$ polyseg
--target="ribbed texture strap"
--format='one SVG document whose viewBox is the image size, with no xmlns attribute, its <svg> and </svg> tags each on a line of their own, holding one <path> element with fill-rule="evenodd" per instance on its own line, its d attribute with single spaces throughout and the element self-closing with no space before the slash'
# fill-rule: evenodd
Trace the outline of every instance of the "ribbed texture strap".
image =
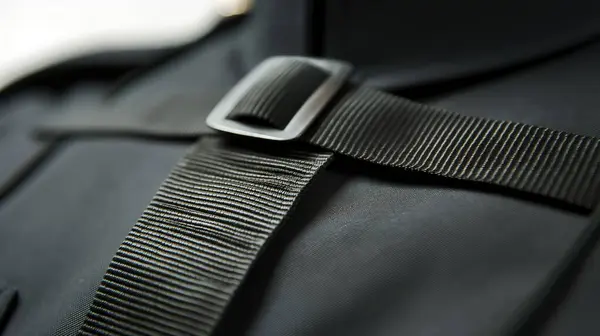
<svg viewBox="0 0 600 336">
<path fill-rule="evenodd" d="M 319 85 L 328 77 L 326 72 L 300 61 L 281 61 L 271 65 L 272 69 L 257 83 L 233 109 L 229 114 L 229 118 L 261 125 L 267 125 L 282 130 Z M 296 88 L 292 92 L 288 91 L 290 87 Z"/>
<path fill-rule="evenodd" d="M 264 244 L 291 209 L 301 191 L 332 155 L 292 150 L 252 150 L 217 139 L 206 139 L 192 149 L 171 174 L 120 247 L 103 280 L 85 322 L 80 331 L 80 335 L 209 335 Z"/>
<path fill-rule="evenodd" d="M 308 141 L 326 149 L 356 158 L 378 164 L 428 173 L 456 179 L 488 183 L 548 197 L 589 209 L 598 204 L 600 176 L 597 169 L 600 161 L 599 139 L 508 121 L 500 121 L 461 115 L 444 110 L 417 103 L 366 87 L 356 87 L 346 93 L 326 116 L 307 136 Z"/>
</svg>

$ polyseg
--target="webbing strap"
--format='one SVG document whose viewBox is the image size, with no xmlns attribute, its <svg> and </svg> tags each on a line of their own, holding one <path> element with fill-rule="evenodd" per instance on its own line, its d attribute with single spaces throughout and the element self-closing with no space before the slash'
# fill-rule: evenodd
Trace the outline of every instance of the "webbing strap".
<svg viewBox="0 0 600 336">
<path fill-rule="evenodd" d="M 209 335 L 219 320 L 224 310 L 266 241 L 279 226 L 305 186 L 333 155 L 292 149 L 287 145 L 285 150 L 229 143 L 222 139 L 210 138 L 203 140 L 191 150 L 173 171 L 120 247 L 102 281 L 84 324 L 80 330 L 80 335 Z"/>
<path fill-rule="evenodd" d="M 307 141 L 328 150 L 377 164 L 428 173 L 456 179 L 487 183 L 548 197 L 590 210 L 599 202 L 600 175 L 598 171 L 600 160 L 599 139 L 508 121 L 500 121 L 462 115 L 437 108 L 417 103 L 366 87 L 354 87 L 344 94 L 330 112 L 306 136 Z"/>
</svg>

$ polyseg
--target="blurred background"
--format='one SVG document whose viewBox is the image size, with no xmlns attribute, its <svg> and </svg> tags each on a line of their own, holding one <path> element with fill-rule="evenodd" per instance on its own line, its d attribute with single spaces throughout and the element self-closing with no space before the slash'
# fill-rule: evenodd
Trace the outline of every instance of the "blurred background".
<svg viewBox="0 0 600 336">
<path fill-rule="evenodd" d="M 142 63 L 151 61 L 165 50 L 194 40 L 209 32 L 222 18 L 241 14 L 247 11 L 250 5 L 250 0 L 111 0 L 100 1 L 78 0 L 0 0 L 0 40 L 3 46 L 0 56 L 0 90 L 29 74 L 62 62 L 77 60 L 85 64 L 87 56 L 103 57 L 103 62 L 119 62 Z M 110 57 L 115 54 L 120 57 Z"/>
</svg>

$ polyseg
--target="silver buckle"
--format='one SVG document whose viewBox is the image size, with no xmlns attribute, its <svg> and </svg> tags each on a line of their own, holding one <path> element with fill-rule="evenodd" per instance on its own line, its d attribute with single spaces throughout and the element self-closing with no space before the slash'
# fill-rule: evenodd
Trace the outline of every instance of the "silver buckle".
<svg viewBox="0 0 600 336">
<path fill-rule="evenodd" d="M 206 121 L 208 126 L 214 129 L 240 135 L 271 140 L 284 141 L 298 138 L 307 128 L 339 90 L 350 75 L 352 67 L 345 62 L 292 56 L 281 56 L 267 59 L 260 64 L 237 84 L 219 103 L 208 116 Z M 271 71 L 272 62 L 283 62 L 287 60 L 298 60 L 309 63 L 331 74 L 329 78 L 324 81 L 305 102 L 288 124 L 285 129 L 279 130 L 246 124 L 226 118 L 240 100 L 247 92 L 266 72 Z"/>
</svg>

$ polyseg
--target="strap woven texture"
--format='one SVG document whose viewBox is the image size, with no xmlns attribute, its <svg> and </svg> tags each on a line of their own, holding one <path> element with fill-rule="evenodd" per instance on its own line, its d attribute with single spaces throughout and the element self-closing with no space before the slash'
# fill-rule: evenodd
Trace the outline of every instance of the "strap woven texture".
<svg viewBox="0 0 600 336">
<path fill-rule="evenodd" d="M 599 139 L 508 121 L 500 121 L 462 115 L 410 101 L 366 87 L 355 87 L 345 94 L 327 115 L 306 137 L 309 142 L 328 150 L 377 164 L 428 173 L 450 178 L 491 184 L 547 197 L 590 210 L 599 202 L 600 175 L 598 171 L 600 160 Z"/>
<path fill-rule="evenodd" d="M 87 317 L 79 333 L 83 335 L 209 335 L 219 320 L 225 308 L 266 241 L 291 209 L 302 190 L 316 173 L 329 161 L 332 155 L 296 150 L 258 150 L 237 144 L 233 145 L 222 139 L 209 138 L 203 140 L 191 150 L 172 172 L 119 249 L 103 279 Z"/>
<path fill-rule="evenodd" d="M 229 114 L 229 118 L 241 121 L 245 120 L 250 122 L 257 121 L 280 130 L 284 129 L 303 103 L 308 99 L 316 87 L 328 78 L 328 74 L 306 63 L 297 61 L 295 62 L 281 62 L 274 66 L 264 78 L 247 92 L 245 96 L 233 109 Z M 289 91 L 293 87 L 293 91 Z"/>
<path fill-rule="evenodd" d="M 238 141 L 210 137 L 194 147 L 172 173 L 117 252 L 103 280 L 80 334 L 87 335 L 210 335 L 261 249 L 292 208 L 302 190 L 335 153 L 381 165 L 424 172 L 450 178 L 486 183 L 540 195 L 589 209 L 598 202 L 598 168 L 599 160 L 598 139 L 529 125 L 464 116 L 413 102 L 365 87 L 348 86 L 306 133 L 301 140 L 315 146 L 310 150 L 297 150 L 297 144 L 284 144 L 275 151 L 266 142 Z M 297 94 L 305 98 L 307 82 L 320 83 L 323 76 L 317 71 L 304 72 L 307 67 L 294 65 L 292 70 L 279 72 L 277 79 L 267 78 L 258 86 L 260 93 L 252 92 L 237 105 L 246 106 L 247 114 L 240 107 L 232 117 L 252 119 L 258 124 L 278 125 L 283 120 L 276 117 L 278 109 L 270 108 L 285 99 L 295 110 L 303 99 L 287 99 Z"/>
</svg>

